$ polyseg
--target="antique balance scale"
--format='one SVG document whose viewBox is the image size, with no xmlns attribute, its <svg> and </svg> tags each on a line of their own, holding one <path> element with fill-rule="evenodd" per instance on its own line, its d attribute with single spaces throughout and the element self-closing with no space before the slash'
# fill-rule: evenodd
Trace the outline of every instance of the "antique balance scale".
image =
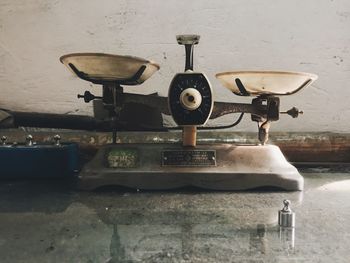
<svg viewBox="0 0 350 263">
<path fill-rule="evenodd" d="M 281 113 L 285 113 L 295 118 L 301 113 L 294 107 L 286 112 L 280 112 L 280 100 L 278 96 L 290 95 L 309 85 L 318 78 L 315 74 L 274 71 L 239 71 L 219 73 L 215 75 L 223 85 L 238 96 L 253 96 L 251 104 L 220 102 L 213 102 L 213 90 L 205 74 L 193 70 L 193 48 L 199 41 L 199 35 L 178 35 L 177 39 L 178 43 L 185 46 L 186 53 L 185 72 L 176 74 L 170 84 L 168 97 L 161 97 L 154 94 L 146 95 L 127 93 L 123 89 L 128 86 L 141 84 L 153 75 L 159 68 L 158 64 L 141 58 L 95 53 L 79 53 L 62 56 L 60 60 L 76 75 L 83 80 L 102 85 L 102 97 L 96 97 L 88 91 L 78 97 L 87 102 L 94 101 L 94 106 L 102 105 L 103 111 L 100 117 L 97 110 L 94 117 L 62 114 L 20 112 L 0 109 L 0 128 L 31 127 L 40 127 L 103 131 L 112 131 L 112 143 L 101 146 L 92 160 L 84 166 L 79 175 L 80 188 L 91 189 L 107 185 L 118 185 L 141 189 L 169 189 L 187 186 L 195 186 L 208 189 L 221 190 L 241 190 L 269 186 L 289 190 L 303 190 L 303 178 L 295 167 L 287 161 L 277 146 L 266 144 L 271 123 L 278 120 Z M 1 174 L 10 178 L 27 175 L 37 177 L 72 175 L 77 169 L 77 148 L 72 144 L 60 143 L 58 136 L 53 144 L 33 143 L 33 137 L 28 135 L 25 143 L 8 143 L 4 135 L 1 139 L 0 147 L 1 165 L 6 172 Z M 251 120 L 258 123 L 258 138 L 260 143 L 256 145 L 238 145 L 230 143 L 197 143 L 197 130 L 214 130 L 235 127 L 241 120 L 244 114 L 250 114 Z M 182 130 L 182 140 L 178 143 L 117 143 L 117 131 L 161 131 Z M 207 121 L 231 113 L 240 113 L 239 117 L 232 125 L 216 126 L 206 126 Z M 163 125 L 162 114 L 171 115 L 177 126 L 167 127 Z M 12 164 L 27 159 L 26 165 L 21 167 Z"/>
<path fill-rule="evenodd" d="M 286 190 L 303 190 L 303 178 L 295 167 L 287 161 L 277 146 L 266 144 L 271 123 L 279 119 L 280 111 L 280 96 L 293 94 L 310 84 L 317 79 L 316 75 L 305 73 L 269 71 L 241 71 L 220 73 L 216 75 L 220 82 L 238 96 L 253 96 L 251 104 L 217 102 L 213 102 L 213 91 L 209 81 L 205 74 L 193 70 L 193 48 L 199 41 L 199 35 L 178 35 L 177 39 L 178 43 L 185 46 L 186 54 L 185 72 L 176 74 L 170 84 L 168 97 L 124 93 L 123 87 L 141 84 L 159 70 L 159 66 L 154 62 L 134 57 L 113 55 L 98 53 L 83 53 L 69 54 L 60 58 L 61 62 L 80 78 L 102 86 L 103 92 L 102 97 L 97 97 L 86 91 L 84 95 L 77 95 L 87 102 L 100 99 L 108 112 L 110 127 L 113 133 L 113 143 L 101 146 L 96 155 L 83 169 L 80 174 L 80 188 L 91 189 L 106 185 L 118 185 L 141 189 L 169 189 L 187 186 L 195 186 L 208 189 L 223 190 L 237 190 L 268 186 L 279 187 Z M 125 103 L 139 103 L 157 108 L 163 114 L 171 114 L 178 127 L 168 127 L 168 129 L 182 129 L 182 141 L 178 143 L 117 143 L 117 122 Z M 245 113 L 251 114 L 251 119 L 258 123 L 258 131 L 259 145 L 238 145 L 225 143 L 205 144 L 196 144 L 197 129 L 212 129 L 225 128 L 229 126 L 215 127 L 204 126 L 209 119 L 214 119 L 230 113 L 241 113 L 240 117 L 231 127 L 237 125 Z M 285 113 L 295 118 L 300 112 L 295 107 Z"/>
</svg>

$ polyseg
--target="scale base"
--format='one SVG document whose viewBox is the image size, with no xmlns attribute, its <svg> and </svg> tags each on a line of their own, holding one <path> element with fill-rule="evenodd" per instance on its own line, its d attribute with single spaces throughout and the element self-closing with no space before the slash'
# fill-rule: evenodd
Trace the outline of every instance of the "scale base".
<svg viewBox="0 0 350 263">
<path fill-rule="evenodd" d="M 274 187 L 290 191 L 303 191 L 304 182 L 303 178 L 295 167 L 288 162 L 278 147 L 273 145 L 247 145 L 215 144 L 199 145 L 194 148 L 185 148 L 177 144 L 120 144 L 101 146 L 94 158 L 84 167 L 79 177 L 79 189 L 92 190 L 104 186 L 115 185 L 138 189 L 153 190 L 164 190 L 192 186 L 213 190 L 246 190 L 261 187 Z M 204 152 L 214 152 L 214 157 L 210 155 L 211 161 L 200 164 L 196 163 L 183 163 L 175 165 L 164 161 L 164 151 L 185 153 L 198 150 Z"/>
</svg>

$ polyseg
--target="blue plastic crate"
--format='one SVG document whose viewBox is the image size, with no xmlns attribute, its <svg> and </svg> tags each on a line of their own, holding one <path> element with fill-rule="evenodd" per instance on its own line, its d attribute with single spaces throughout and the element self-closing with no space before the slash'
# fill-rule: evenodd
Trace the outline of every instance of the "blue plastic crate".
<svg viewBox="0 0 350 263">
<path fill-rule="evenodd" d="M 66 177 L 73 176 L 77 173 L 79 168 L 78 145 L 74 143 L 64 143 L 59 146 L 49 145 L 35 145 L 31 146 L 19 145 L 14 146 L 8 145 L 4 146 L 0 146 L 0 178 L 36 178 L 59 177 Z"/>
</svg>

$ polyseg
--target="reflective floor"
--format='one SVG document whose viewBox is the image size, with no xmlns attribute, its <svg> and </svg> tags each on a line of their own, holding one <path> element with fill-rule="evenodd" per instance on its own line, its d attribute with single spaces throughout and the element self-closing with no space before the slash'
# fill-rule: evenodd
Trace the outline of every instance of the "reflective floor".
<svg viewBox="0 0 350 263">
<path fill-rule="evenodd" d="M 209 192 L 192 189 L 185 189 L 168 192 L 147 192 L 113 188 L 92 192 L 81 192 L 74 190 L 73 182 L 53 181 L 0 181 L 0 262 L 350 262 L 350 174 L 344 172 L 334 173 L 313 170 L 303 173 L 305 180 L 305 190 L 301 192 L 277 192 L 267 191 L 235 192 Z M 296 229 L 280 229 L 277 225 L 277 215 L 284 199 L 290 199 L 296 214 Z"/>
</svg>

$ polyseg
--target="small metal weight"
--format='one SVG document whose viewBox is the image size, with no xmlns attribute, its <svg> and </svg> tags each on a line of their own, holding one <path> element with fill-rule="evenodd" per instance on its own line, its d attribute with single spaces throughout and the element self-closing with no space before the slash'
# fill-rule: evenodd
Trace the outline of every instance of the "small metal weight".
<svg viewBox="0 0 350 263">
<path fill-rule="evenodd" d="M 2 136 L 1 139 L 1 145 L 5 146 L 6 145 L 7 137 L 6 136 Z"/>
<path fill-rule="evenodd" d="M 33 136 L 29 134 L 29 135 L 26 136 L 26 145 L 29 146 L 33 146 Z"/>
<path fill-rule="evenodd" d="M 61 136 L 57 134 L 53 137 L 55 147 L 56 146 L 60 146 L 61 145 L 60 140 L 61 140 Z"/>
<path fill-rule="evenodd" d="M 295 213 L 291 210 L 290 205 L 291 202 L 288 200 L 284 200 L 283 202 L 284 206 L 282 210 L 279 210 L 278 216 L 278 220 L 279 226 L 284 227 L 290 227 L 294 228 L 295 226 Z"/>
</svg>

